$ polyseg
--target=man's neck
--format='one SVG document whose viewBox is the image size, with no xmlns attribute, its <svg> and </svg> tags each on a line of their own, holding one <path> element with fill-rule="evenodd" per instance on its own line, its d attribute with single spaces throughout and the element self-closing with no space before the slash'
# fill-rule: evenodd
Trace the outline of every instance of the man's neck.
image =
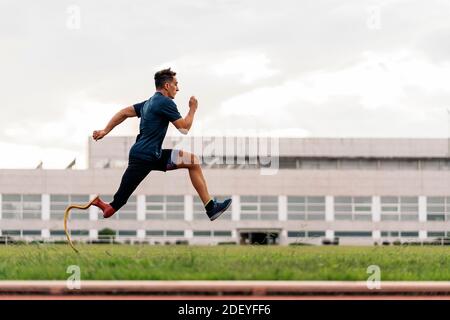
<svg viewBox="0 0 450 320">
<path fill-rule="evenodd" d="M 162 89 L 158 90 L 155 91 L 158 92 L 167 97 L 169 97 L 167 93 Z"/>
</svg>

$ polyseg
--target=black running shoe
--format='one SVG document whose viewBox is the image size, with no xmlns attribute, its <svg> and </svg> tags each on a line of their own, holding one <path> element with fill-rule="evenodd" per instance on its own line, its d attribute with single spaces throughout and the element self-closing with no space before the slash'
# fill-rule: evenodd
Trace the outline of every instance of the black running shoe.
<svg viewBox="0 0 450 320">
<path fill-rule="evenodd" d="M 228 209 L 231 204 L 232 200 L 231 199 L 227 199 L 223 202 L 217 202 L 216 200 L 212 200 L 214 201 L 214 205 L 212 209 L 206 212 L 210 220 L 212 221 L 218 218 L 222 213 Z"/>
</svg>

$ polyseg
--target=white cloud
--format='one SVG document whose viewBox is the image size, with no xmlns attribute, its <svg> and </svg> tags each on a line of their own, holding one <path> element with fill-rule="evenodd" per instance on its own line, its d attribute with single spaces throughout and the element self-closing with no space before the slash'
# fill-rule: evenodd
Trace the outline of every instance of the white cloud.
<svg viewBox="0 0 450 320">
<path fill-rule="evenodd" d="M 2 153 L 0 160 L 0 168 L 31 168 L 36 166 L 40 161 L 44 161 L 44 168 L 55 169 L 62 168 L 76 157 L 77 161 L 77 168 L 84 168 L 88 165 L 85 160 L 85 155 L 87 148 L 87 142 L 94 130 L 103 129 L 116 112 L 125 107 L 90 100 L 83 92 L 68 99 L 63 117 L 42 124 L 34 122 L 20 123 L 14 123 L 4 128 L 4 135 L 11 141 L 15 141 L 20 143 L 0 142 Z M 137 117 L 125 121 L 108 134 L 112 136 L 116 135 L 136 135 L 139 131 Z"/>
<path fill-rule="evenodd" d="M 233 76 L 239 84 L 251 84 L 258 80 L 270 78 L 272 76 L 280 72 L 280 71 L 269 66 L 271 61 L 264 53 L 246 52 L 233 52 L 231 54 L 221 61 L 216 62 L 211 68 L 213 74 L 220 77 Z"/>
<path fill-rule="evenodd" d="M 234 134 L 257 132 L 275 134 L 329 136 L 365 136 L 379 134 L 380 122 L 387 127 L 382 134 L 398 136 L 439 135 L 446 129 L 446 107 L 450 106 L 450 90 L 446 88 L 450 80 L 450 50 L 446 42 L 449 32 L 448 1 L 393 0 L 371 1 L 346 0 L 338 3 L 329 0 L 306 3 L 293 0 L 283 1 L 283 5 L 273 1 L 204 0 L 193 3 L 180 0 L 165 2 L 139 1 L 129 4 L 122 1 L 77 1 L 82 11 L 82 28 L 74 32 L 66 27 L 68 5 L 55 0 L 37 4 L 29 3 L 25 11 L 22 3 L 9 1 L 0 5 L 0 33 L 5 40 L 0 43 L 0 85 L 7 89 L 2 92 L 0 114 L 0 142 L 16 145 L 17 163 L 29 156 L 33 164 L 38 161 L 30 147 L 46 150 L 57 160 L 58 153 L 85 152 L 87 140 L 93 130 L 102 128 L 117 110 L 128 103 L 141 101 L 153 93 L 153 72 L 169 65 L 178 72 L 181 87 L 176 102 L 184 116 L 190 95 L 196 95 L 200 102 L 193 129 L 203 125 L 204 133 L 229 130 Z M 372 30 L 366 25 L 371 13 L 366 10 L 374 4 L 380 7 L 381 29 Z M 138 130 L 138 119 L 120 125 L 111 134 L 135 135 Z M 16 162 L 14 153 L 2 152 L 3 161 Z M 63 167 L 69 159 L 62 158 L 58 167 Z"/>
<path fill-rule="evenodd" d="M 245 84 L 252 84 L 257 81 L 267 79 L 280 73 L 281 71 L 271 66 L 271 61 L 265 53 L 252 51 L 238 50 L 231 50 L 218 53 L 197 53 L 194 55 L 185 55 L 177 59 L 161 63 L 155 69 L 155 71 L 170 67 L 179 73 L 185 75 L 195 73 L 198 75 L 204 73 L 210 76 L 222 78 L 230 77 L 234 83 Z"/>
<path fill-rule="evenodd" d="M 74 159 L 76 159 L 76 164 L 74 169 L 81 169 L 87 167 L 85 152 L 81 153 L 76 151 L 72 151 L 60 148 L 47 148 L 34 145 L 22 145 L 0 142 L 0 147 L 2 151 L 2 157 L 0 157 L 0 169 L 34 169 L 42 160 L 44 169 L 63 169 Z"/>
<path fill-rule="evenodd" d="M 125 106 L 108 103 L 103 103 L 89 99 L 83 92 L 76 95 L 68 97 L 65 106 L 63 116 L 53 119 L 50 116 L 47 122 L 41 123 L 28 120 L 18 123 L 13 123 L 4 127 L 3 133 L 8 139 L 24 143 L 40 143 L 48 146 L 52 144 L 59 147 L 65 147 L 68 149 L 84 146 L 87 138 L 92 135 L 93 130 L 103 129 L 116 112 Z M 129 120 L 126 123 L 116 127 L 110 134 L 115 135 L 127 135 L 136 133 L 137 121 Z"/>
<path fill-rule="evenodd" d="M 261 87 L 233 97 L 223 102 L 220 110 L 222 115 L 249 115 L 257 117 L 266 117 L 269 113 L 272 118 L 278 115 L 285 116 L 285 107 L 294 103 L 301 104 L 320 104 L 329 103 L 332 109 L 335 97 L 358 97 L 362 107 L 369 109 L 386 108 L 411 109 L 406 102 L 408 98 L 407 88 L 419 88 L 427 94 L 435 94 L 450 93 L 450 89 L 446 86 L 450 81 L 450 63 L 436 65 L 409 52 L 402 51 L 389 54 L 379 54 L 367 51 L 359 63 L 340 70 L 309 73 L 272 87 Z M 426 109 L 428 105 L 421 106 Z"/>
</svg>

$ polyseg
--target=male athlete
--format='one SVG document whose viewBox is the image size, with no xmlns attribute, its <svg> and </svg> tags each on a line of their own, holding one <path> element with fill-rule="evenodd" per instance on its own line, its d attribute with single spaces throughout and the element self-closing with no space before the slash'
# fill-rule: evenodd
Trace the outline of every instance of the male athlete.
<svg viewBox="0 0 450 320">
<path fill-rule="evenodd" d="M 189 101 L 189 111 L 186 117 L 182 118 L 173 100 L 179 90 L 175 72 L 168 69 L 157 72 L 154 77 L 156 89 L 156 93 L 146 101 L 125 108 L 116 113 L 103 130 L 97 130 L 93 132 L 93 139 L 97 141 L 105 136 L 115 127 L 129 117 L 140 117 L 140 131 L 135 143 L 130 150 L 128 166 L 122 178 L 120 186 L 111 203 L 107 204 L 97 197 L 90 203 L 102 209 L 104 218 L 109 218 L 122 207 L 126 204 L 130 196 L 151 170 L 164 171 L 184 168 L 189 170 L 189 176 L 205 207 L 206 213 L 211 221 L 219 217 L 231 205 L 231 199 L 227 199 L 223 202 L 218 202 L 210 197 L 208 192 L 206 182 L 203 176 L 198 157 L 185 151 L 173 149 L 162 149 L 162 144 L 170 121 L 182 134 L 187 134 L 192 125 L 198 103 L 196 97 L 191 97 Z"/>
</svg>

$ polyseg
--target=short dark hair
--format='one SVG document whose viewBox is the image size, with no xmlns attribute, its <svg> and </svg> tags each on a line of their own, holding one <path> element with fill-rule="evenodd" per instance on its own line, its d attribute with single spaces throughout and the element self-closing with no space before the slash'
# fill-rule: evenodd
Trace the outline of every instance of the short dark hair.
<svg viewBox="0 0 450 320">
<path fill-rule="evenodd" d="M 157 72 L 154 77 L 155 81 L 155 86 L 157 89 L 161 89 L 164 85 L 167 82 L 171 82 L 176 74 L 177 73 L 173 71 L 172 72 L 170 68 L 166 69 L 164 69 L 162 70 Z"/>
</svg>

